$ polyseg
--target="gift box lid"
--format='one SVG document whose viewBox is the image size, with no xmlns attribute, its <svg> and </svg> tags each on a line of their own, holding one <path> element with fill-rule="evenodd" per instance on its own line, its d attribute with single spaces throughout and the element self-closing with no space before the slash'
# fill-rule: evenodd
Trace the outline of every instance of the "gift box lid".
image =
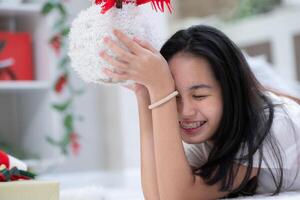
<svg viewBox="0 0 300 200">
<path fill-rule="evenodd" d="M 19 200 L 59 200 L 59 183 L 54 181 L 37 181 L 32 180 L 28 181 L 23 181 L 1 182 L 0 185 L 0 199 Z"/>
</svg>

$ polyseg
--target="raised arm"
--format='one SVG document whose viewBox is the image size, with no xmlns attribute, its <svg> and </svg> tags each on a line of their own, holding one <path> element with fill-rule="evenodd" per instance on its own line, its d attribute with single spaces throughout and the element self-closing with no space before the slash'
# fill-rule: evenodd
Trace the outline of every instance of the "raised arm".
<svg viewBox="0 0 300 200">
<path fill-rule="evenodd" d="M 159 200 L 159 193 L 157 183 L 157 179 L 155 161 L 154 152 L 153 133 L 152 120 L 151 111 L 147 108 L 150 103 L 150 98 L 148 92 L 146 88 L 139 88 L 136 92 L 137 101 L 138 105 L 139 117 L 140 132 L 141 166 L 141 171 L 142 185 L 144 196 L 146 200 Z"/>
</svg>

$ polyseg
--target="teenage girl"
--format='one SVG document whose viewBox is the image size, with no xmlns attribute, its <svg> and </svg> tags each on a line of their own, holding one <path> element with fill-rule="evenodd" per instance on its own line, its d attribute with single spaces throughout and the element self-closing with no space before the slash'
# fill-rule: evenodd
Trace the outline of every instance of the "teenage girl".
<svg viewBox="0 0 300 200">
<path fill-rule="evenodd" d="M 127 47 L 129 51 L 125 50 L 110 38 L 105 38 L 104 43 L 118 56 L 114 59 L 105 52 L 100 53 L 101 57 L 114 66 L 115 70 L 105 69 L 104 71 L 109 77 L 120 80 L 132 80 L 137 83 L 129 87 L 136 93 L 139 111 L 141 147 L 141 162 L 142 184 L 145 199 L 156 200 L 190 200 L 213 199 L 241 195 L 251 195 L 257 193 L 272 193 L 276 194 L 281 191 L 300 190 L 299 164 L 300 148 L 300 106 L 295 99 L 282 96 L 267 90 L 256 80 L 239 48 L 225 35 L 213 27 L 198 25 L 176 32 L 163 46 L 159 52 L 146 42 L 130 38 L 118 30 L 113 31 L 117 38 Z"/>
</svg>

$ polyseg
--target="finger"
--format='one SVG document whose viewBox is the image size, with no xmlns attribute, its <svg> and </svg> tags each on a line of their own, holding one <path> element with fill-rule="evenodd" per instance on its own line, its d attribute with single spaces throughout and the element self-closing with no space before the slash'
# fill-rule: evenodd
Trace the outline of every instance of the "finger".
<svg viewBox="0 0 300 200">
<path fill-rule="evenodd" d="M 130 80 L 129 78 L 129 74 L 125 72 L 121 72 L 123 73 L 115 71 L 114 71 L 110 69 L 106 68 L 105 68 L 102 70 L 104 74 L 105 74 L 109 77 L 115 80 L 122 81 Z"/>
<path fill-rule="evenodd" d="M 100 53 L 100 57 L 108 63 L 113 66 L 124 70 L 128 69 L 128 66 L 123 62 L 119 61 L 116 59 L 107 54 L 107 53 L 103 51 L 101 52 Z"/>
<path fill-rule="evenodd" d="M 118 45 L 111 39 L 107 37 L 106 36 L 103 40 L 104 42 L 107 46 L 109 48 L 121 59 L 126 62 L 128 62 L 132 60 L 133 59 L 133 55 L 129 52 L 122 48 Z"/>
<path fill-rule="evenodd" d="M 154 53 L 158 52 L 157 51 L 150 43 L 146 41 L 140 40 L 138 38 L 134 37 L 133 40 L 139 44 L 139 45 L 148 50 Z"/>
<path fill-rule="evenodd" d="M 115 29 L 114 31 L 113 29 L 113 32 L 118 39 L 132 52 L 136 55 L 140 55 L 143 51 L 144 50 L 130 38 L 127 35 L 120 31 Z"/>
</svg>

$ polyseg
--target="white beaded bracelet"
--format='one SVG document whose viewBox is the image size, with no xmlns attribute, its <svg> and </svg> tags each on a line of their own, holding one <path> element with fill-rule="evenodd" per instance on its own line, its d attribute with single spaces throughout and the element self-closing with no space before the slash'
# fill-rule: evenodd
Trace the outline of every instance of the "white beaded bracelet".
<svg viewBox="0 0 300 200">
<path fill-rule="evenodd" d="M 162 99 L 150 105 L 149 106 L 148 108 L 152 110 L 153 109 L 167 102 L 173 98 L 174 97 L 178 95 L 178 91 L 175 90 L 175 91 L 170 94 Z"/>
</svg>

